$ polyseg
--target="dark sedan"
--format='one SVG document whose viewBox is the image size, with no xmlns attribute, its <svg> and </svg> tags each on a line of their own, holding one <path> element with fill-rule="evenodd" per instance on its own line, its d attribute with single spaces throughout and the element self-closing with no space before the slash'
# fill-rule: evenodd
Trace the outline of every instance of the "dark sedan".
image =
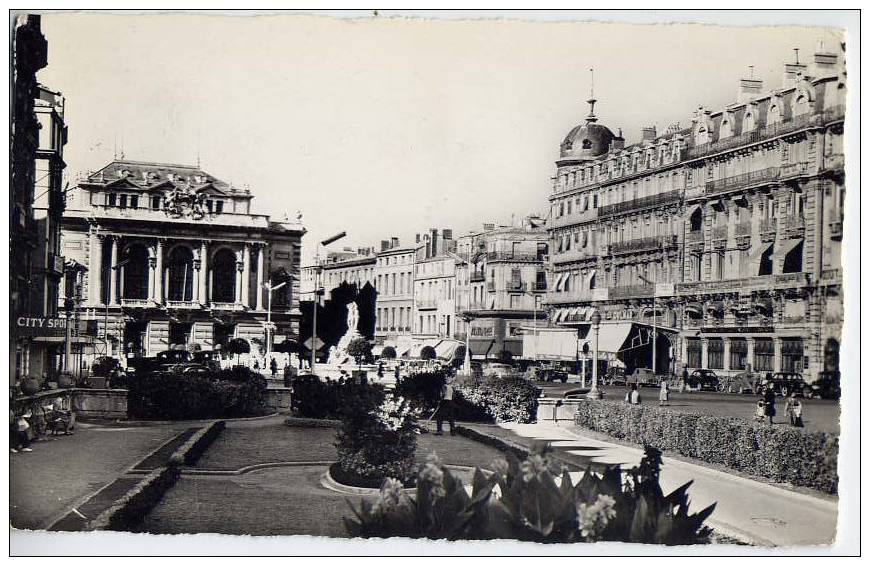
<svg viewBox="0 0 870 576">
<path fill-rule="evenodd" d="M 701 370 L 696 370 L 690 375 L 687 383 L 690 387 L 699 389 L 700 390 L 707 390 L 718 391 L 720 387 L 720 382 L 718 376 L 714 371 L 706 369 L 699 369 Z"/>
</svg>

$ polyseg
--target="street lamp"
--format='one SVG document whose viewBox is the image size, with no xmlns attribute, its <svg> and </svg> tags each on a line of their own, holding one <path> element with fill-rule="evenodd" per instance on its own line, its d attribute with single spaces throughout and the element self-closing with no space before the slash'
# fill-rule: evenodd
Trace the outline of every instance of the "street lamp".
<svg viewBox="0 0 870 576">
<path fill-rule="evenodd" d="M 272 324 L 271 319 L 271 314 L 272 292 L 281 288 L 286 285 L 286 281 L 282 282 L 276 286 L 271 286 L 271 281 L 267 281 L 262 284 L 263 287 L 267 289 L 268 293 L 267 308 L 267 316 L 265 329 L 266 333 L 266 358 L 269 358 L 272 350 L 271 341 Z"/>
<path fill-rule="evenodd" d="M 586 396 L 590 399 L 601 399 L 602 395 L 598 387 L 598 364 L 599 342 L 599 333 L 601 318 L 602 317 L 596 307 L 590 318 L 591 327 L 594 333 L 592 378 L 592 382 L 590 390 Z"/>
<path fill-rule="evenodd" d="M 462 316 L 466 329 L 466 339 L 464 360 L 463 367 L 463 372 L 465 376 L 470 376 L 472 372 L 471 366 L 470 349 L 470 329 L 473 318 L 471 314 L 466 313 Z"/>
<path fill-rule="evenodd" d="M 657 333 L 657 312 L 655 290 L 653 293 L 653 303 L 652 307 L 653 325 L 652 348 L 652 367 L 653 375 L 657 374 L 656 363 Z M 638 275 L 638 278 L 648 284 L 652 284 L 655 288 L 655 284 L 642 275 Z"/>
<path fill-rule="evenodd" d="M 320 242 L 316 247 L 315 268 L 315 280 L 314 301 L 312 323 L 311 352 L 311 374 L 315 376 L 316 364 L 317 334 L 316 328 L 317 326 L 317 311 L 320 293 L 322 289 L 320 285 L 322 267 L 320 261 L 319 251 L 321 246 L 327 246 L 345 237 L 347 232 L 342 231 Z"/>
</svg>

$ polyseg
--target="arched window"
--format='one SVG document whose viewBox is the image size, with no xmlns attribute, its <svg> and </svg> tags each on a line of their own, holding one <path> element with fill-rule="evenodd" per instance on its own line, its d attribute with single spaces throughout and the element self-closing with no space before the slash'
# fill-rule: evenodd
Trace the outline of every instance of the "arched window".
<svg viewBox="0 0 870 576">
<path fill-rule="evenodd" d="M 582 148 L 585 149 L 591 149 L 592 147 L 592 142 L 588 139 L 584 139 L 582 142 Z"/>
<path fill-rule="evenodd" d="M 224 248 L 217 251 L 213 257 L 211 266 L 212 274 L 212 301 L 217 302 L 225 302 L 229 303 L 235 301 L 236 257 L 235 252 L 227 248 Z"/>
<path fill-rule="evenodd" d="M 149 256 L 147 248 L 143 245 L 138 243 L 131 246 L 126 250 L 125 258 L 128 262 L 124 265 L 123 274 L 122 298 L 127 299 L 148 299 L 149 275 L 149 264 L 148 260 Z"/>
<path fill-rule="evenodd" d="M 699 231 L 702 229 L 703 215 L 700 207 L 694 211 L 690 217 L 690 230 L 693 232 Z"/>
<path fill-rule="evenodd" d="M 768 113 L 767 120 L 767 124 L 770 125 L 780 123 L 782 119 L 781 114 L 780 108 L 775 104 L 770 107 Z"/>
<path fill-rule="evenodd" d="M 168 271 L 167 286 L 167 299 L 171 301 L 193 301 L 193 254 L 191 248 L 180 245 L 173 248 L 169 256 L 167 271 Z"/>
</svg>

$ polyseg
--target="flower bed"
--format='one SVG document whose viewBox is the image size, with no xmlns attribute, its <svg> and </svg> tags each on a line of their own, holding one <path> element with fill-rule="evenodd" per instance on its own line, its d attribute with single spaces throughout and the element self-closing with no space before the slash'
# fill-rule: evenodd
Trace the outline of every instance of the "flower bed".
<svg viewBox="0 0 870 576">
<path fill-rule="evenodd" d="M 193 419 L 228 418 L 265 415 L 267 411 L 266 395 L 267 383 L 264 377 L 244 367 L 235 367 L 230 370 L 223 370 L 214 374 L 196 374 L 153 373 L 128 379 L 128 407 L 130 414 L 136 417 L 172 420 Z"/>
<path fill-rule="evenodd" d="M 670 451 L 706 462 L 725 466 L 745 473 L 799 486 L 804 486 L 830 493 L 837 493 L 838 436 L 821 432 L 808 432 L 799 428 L 772 426 L 740 419 L 678 412 L 656 407 L 641 406 L 605 401 L 579 402 L 575 416 L 575 424 L 588 429 L 639 444 L 651 445 L 661 450 Z"/>
<path fill-rule="evenodd" d="M 532 423 L 536 421 L 538 400 L 540 389 L 522 378 L 518 377 L 499 378 L 491 376 L 457 376 L 453 382 L 465 403 L 471 406 L 473 416 L 485 415 L 486 419 L 502 422 Z M 458 412 L 462 411 L 462 406 L 458 406 Z M 462 419 L 458 413 L 457 419 Z"/>
</svg>

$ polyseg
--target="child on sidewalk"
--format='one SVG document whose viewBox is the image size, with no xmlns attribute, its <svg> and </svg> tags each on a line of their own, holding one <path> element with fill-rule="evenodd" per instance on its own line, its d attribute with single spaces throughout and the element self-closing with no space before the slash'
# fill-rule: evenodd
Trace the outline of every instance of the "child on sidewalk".
<svg viewBox="0 0 870 576">
<path fill-rule="evenodd" d="M 755 420 L 759 422 L 764 422 L 765 416 L 765 404 L 763 399 L 759 399 L 757 403 L 757 407 L 755 413 Z"/>
</svg>

